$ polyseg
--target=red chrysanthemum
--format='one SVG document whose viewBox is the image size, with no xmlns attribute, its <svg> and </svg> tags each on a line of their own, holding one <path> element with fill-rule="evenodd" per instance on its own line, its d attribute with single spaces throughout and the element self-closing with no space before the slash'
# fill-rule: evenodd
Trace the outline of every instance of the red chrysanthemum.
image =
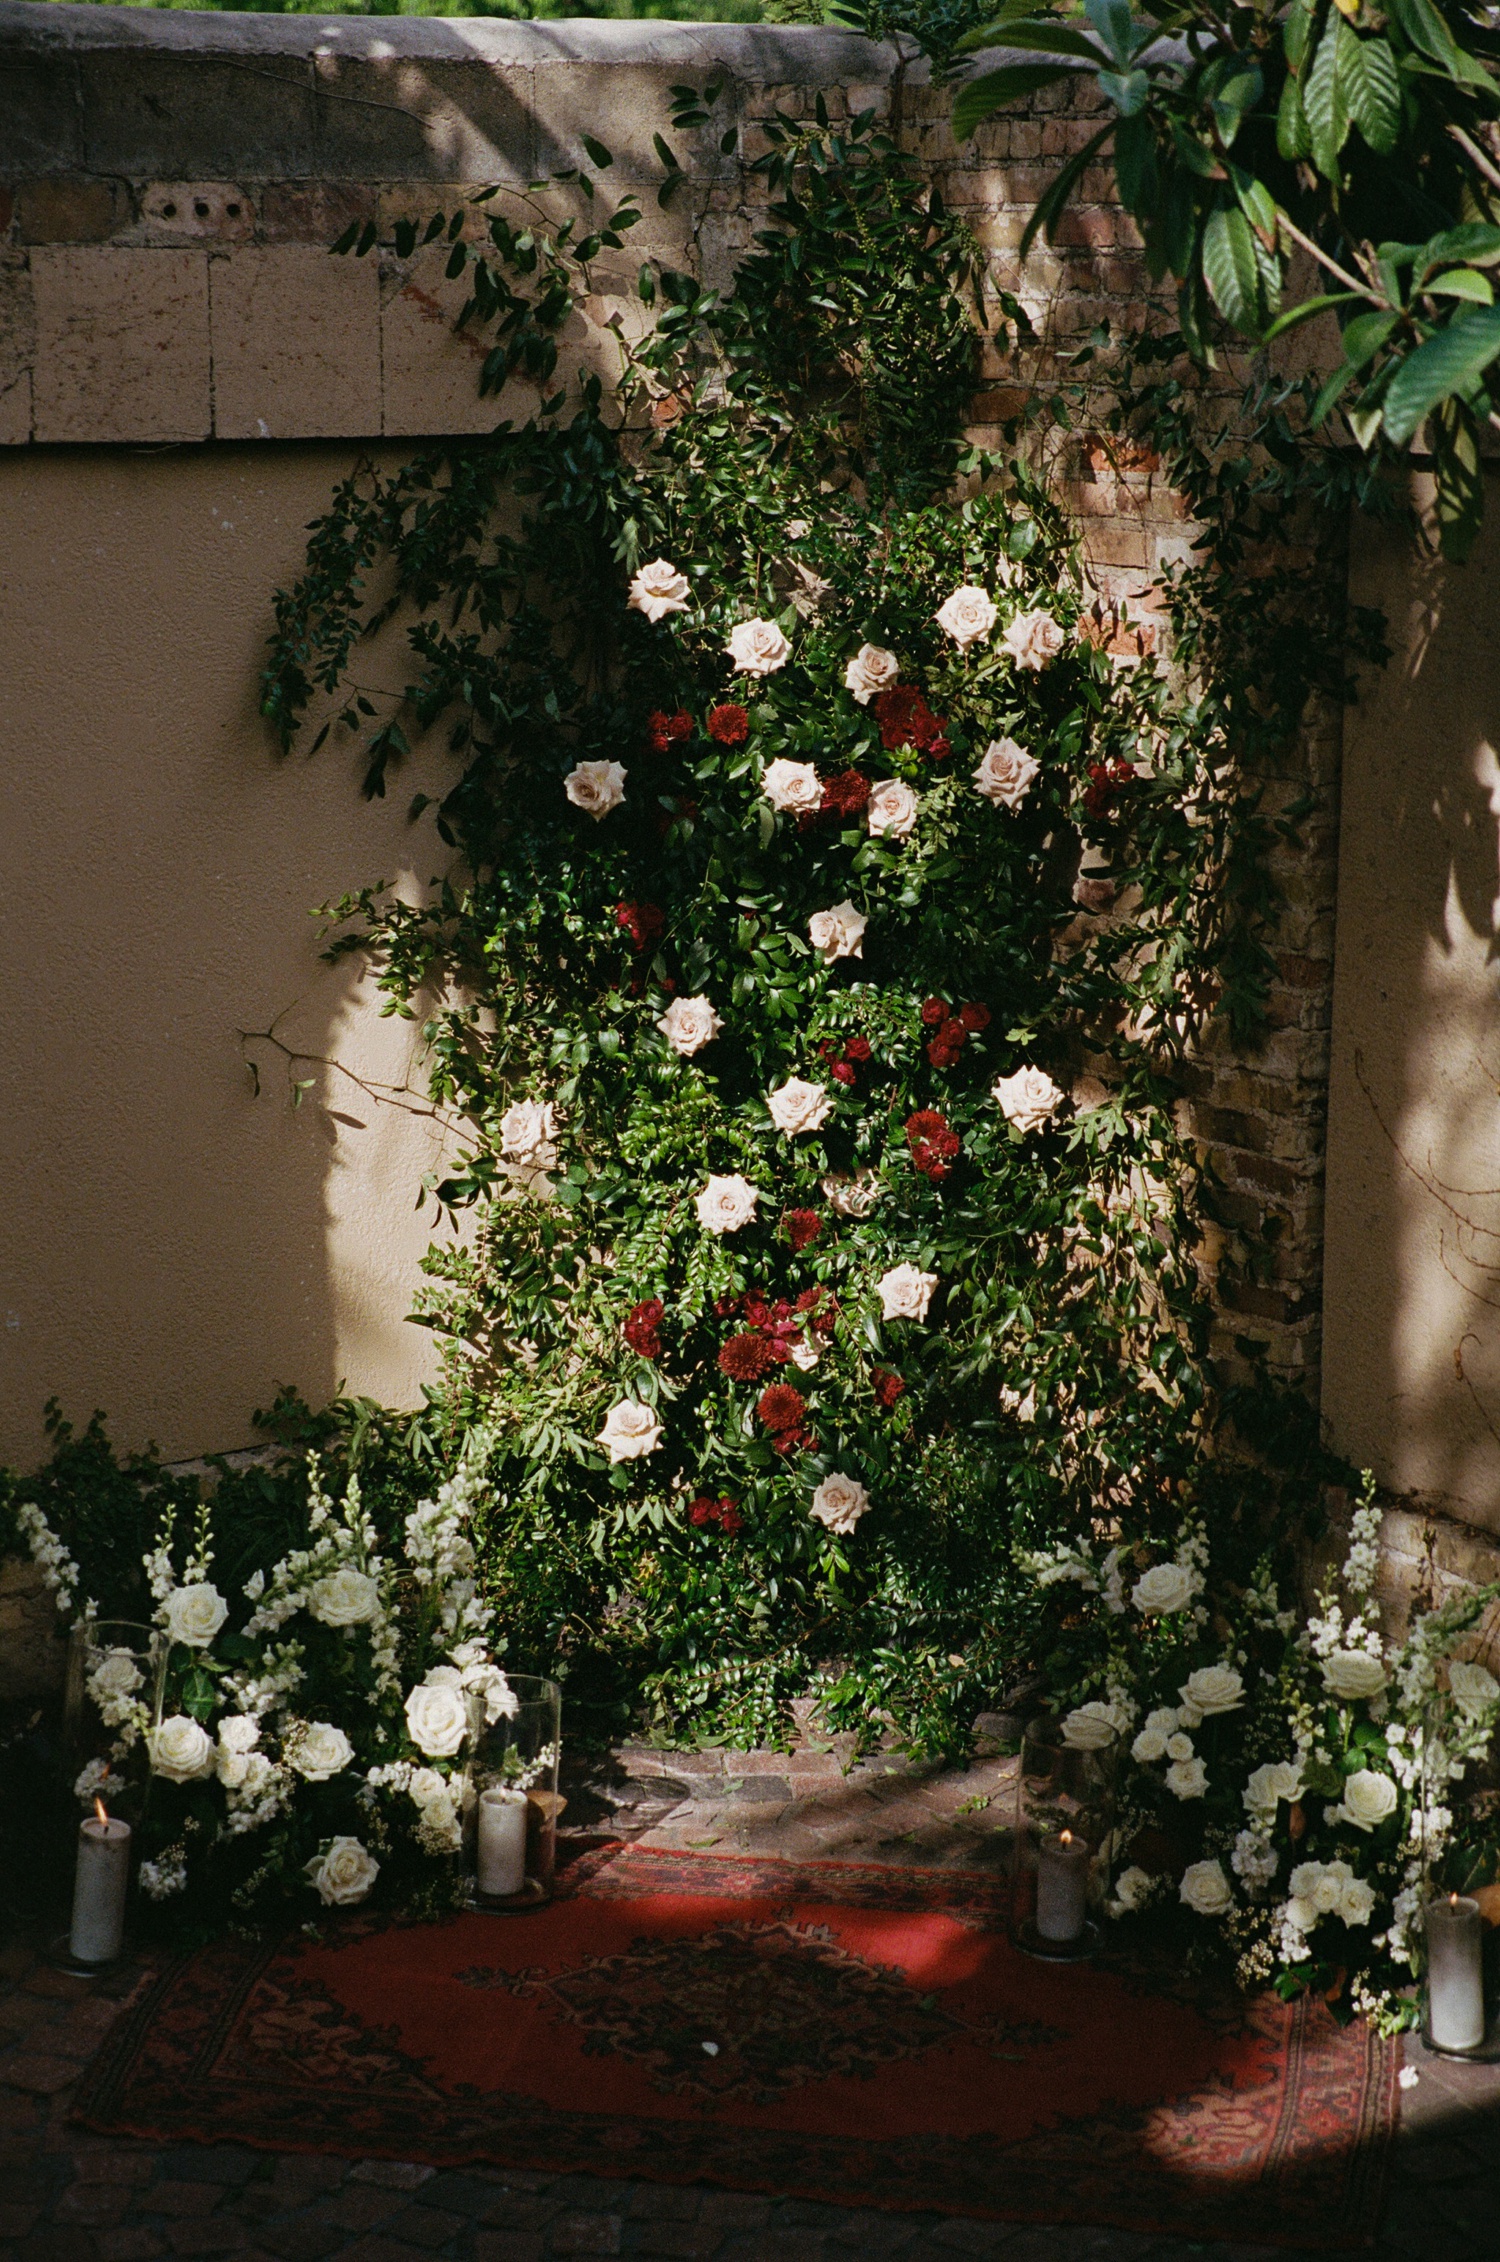
<svg viewBox="0 0 1500 2262">
<path fill-rule="evenodd" d="M 617 905 L 615 914 L 617 926 L 630 936 L 634 948 L 638 953 L 650 946 L 662 933 L 665 923 L 665 915 L 661 908 L 650 902 L 623 901 Z"/>
<path fill-rule="evenodd" d="M 857 770 L 849 769 L 825 781 L 823 789 L 822 812 L 842 816 L 858 816 L 867 808 L 871 795 L 870 781 Z"/>
<path fill-rule="evenodd" d="M 1089 771 L 1090 783 L 1083 797 L 1085 809 L 1093 818 L 1104 818 L 1110 814 L 1121 791 L 1137 781 L 1137 774 L 1130 764 L 1116 760 L 1091 765 Z"/>
<path fill-rule="evenodd" d="M 946 1020 L 949 1014 L 949 1007 L 946 1001 L 938 997 L 930 997 L 924 1001 L 920 1011 L 920 1019 L 925 1026 L 934 1027 Z"/>
<path fill-rule="evenodd" d="M 833 1079 L 843 1087 L 853 1087 L 856 1082 L 856 1071 L 852 1064 L 846 1060 L 833 1063 L 830 1072 Z"/>
<path fill-rule="evenodd" d="M 921 692 L 913 687 L 895 686 L 877 695 L 873 703 L 883 746 L 889 752 L 909 745 L 940 759 L 951 750 L 945 735 L 946 723 L 932 712 Z"/>
<path fill-rule="evenodd" d="M 876 1368 L 873 1378 L 874 1392 L 878 1405 L 887 1411 L 904 1392 L 907 1387 L 903 1378 L 893 1370 Z"/>
<path fill-rule="evenodd" d="M 845 1048 L 845 1058 L 852 1062 L 864 1063 L 872 1057 L 872 1049 L 868 1041 L 862 1037 L 857 1036 L 850 1039 Z"/>
<path fill-rule="evenodd" d="M 794 1251 L 801 1251 L 817 1239 L 822 1229 L 822 1219 L 816 1210 L 800 1208 L 786 1212 L 783 1221 L 789 1241 Z"/>
<path fill-rule="evenodd" d="M 972 1033 L 982 1032 L 989 1024 L 992 1017 L 989 1009 L 982 1004 L 970 1002 L 961 1006 L 958 1017 L 966 1030 Z"/>
<path fill-rule="evenodd" d="M 709 1496 L 698 1496 L 691 1504 L 688 1512 L 690 1523 L 700 1527 L 717 1520 L 717 1502 Z"/>
<path fill-rule="evenodd" d="M 654 753 L 665 754 L 673 742 L 689 738 L 693 729 L 693 719 L 687 712 L 680 710 L 669 715 L 661 711 L 654 711 L 648 716 L 646 728 L 648 746 Z"/>
<path fill-rule="evenodd" d="M 960 1152 L 961 1142 L 938 1110 L 918 1110 L 908 1119 L 905 1127 L 915 1169 L 935 1182 L 947 1176 L 952 1158 Z"/>
<path fill-rule="evenodd" d="M 725 1374 L 737 1381 L 752 1382 L 759 1380 L 773 1362 L 773 1355 L 763 1336 L 754 1332 L 744 1332 L 730 1338 L 719 1351 L 717 1364 Z"/>
<path fill-rule="evenodd" d="M 756 1405 L 758 1417 L 766 1428 L 779 1435 L 799 1431 L 803 1425 L 808 1408 L 802 1396 L 792 1385 L 774 1383 L 762 1393 Z"/>
<path fill-rule="evenodd" d="M 651 1360 L 659 1357 L 661 1350 L 660 1328 L 664 1315 L 664 1305 L 660 1299 L 649 1299 L 638 1303 L 631 1309 L 624 1322 L 623 1331 L 628 1344 L 642 1356 Z"/>
<path fill-rule="evenodd" d="M 736 746 L 745 742 L 749 729 L 749 714 L 743 706 L 733 703 L 724 703 L 711 708 L 707 718 L 708 735 L 718 743 L 727 746 Z"/>
</svg>

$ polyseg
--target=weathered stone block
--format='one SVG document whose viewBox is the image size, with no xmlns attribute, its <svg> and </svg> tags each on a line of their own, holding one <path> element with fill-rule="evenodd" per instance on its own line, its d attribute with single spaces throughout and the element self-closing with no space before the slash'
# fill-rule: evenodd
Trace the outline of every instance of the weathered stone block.
<svg viewBox="0 0 1500 2262">
<path fill-rule="evenodd" d="M 0 1701 L 50 1693 L 61 1686 L 66 1662 L 66 1649 L 53 1599 L 30 1559 L 0 1559 Z"/>
<path fill-rule="evenodd" d="M 203 439 L 210 429 L 208 292 L 205 256 L 195 251 L 80 246 L 37 248 L 31 255 L 36 321 L 34 431 L 40 441 L 163 441 Z"/>
<path fill-rule="evenodd" d="M 210 263 L 214 430 L 219 438 L 371 437 L 381 431 L 378 272 L 371 261 L 335 257 L 311 246 L 241 248 Z"/>
<path fill-rule="evenodd" d="M 600 141 L 612 152 L 613 164 L 602 176 L 603 194 L 630 185 L 657 187 L 668 173 L 654 147 L 654 136 L 661 135 L 697 188 L 739 176 L 739 158 L 719 152 L 719 139 L 740 116 L 738 91 L 731 82 L 717 103 L 709 125 L 686 133 L 672 127 L 670 87 L 685 75 L 678 65 L 621 62 L 602 79 L 596 67 L 568 64 L 544 65 L 535 72 L 535 164 L 538 175 L 592 163 L 582 142 L 585 132 Z M 746 154 L 763 154 L 764 136 L 746 134 Z"/>
<path fill-rule="evenodd" d="M 520 404 L 518 387 L 506 388 L 511 397 L 479 397 L 479 374 L 491 341 L 477 328 L 457 335 L 452 327 L 468 293 L 463 280 L 449 282 L 443 272 L 447 254 L 437 245 L 419 253 L 397 273 L 400 280 L 381 311 L 383 383 L 383 430 L 390 435 L 428 436 L 489 432 L 505 415 L 519 420 L 537 407 L 537 394 L 529 388 L 525 405 Z"/>
<path fill-rule="evenodd" d="M 313 173 L 314 117 L 311 78 L 307 63 L 295 57 L 261 54 L 247 56 L 85 53 L 79 59 L 88 169 L 143 180 L 305 177 Z"/>
<path fill-rule="evenodd" d="M 35 179 L 19 184 L 15 196 L 16 238 L 23 245 L 104 242 L 131 219 L 131 199 L 123 181 L 72 176 Z"/>
<path fill-rule="evenodd" d="M 522 68 L 490 69 L 482 63 L 440 63 L 407 57 L 373 60 L 323 52 L 315 58 L 317 164 L 296 168 L 340 180 L 471 180 L 523 185 L 538 173 L 532 114 L 532 72 Z M 596 109 L 598 76 L 593 73 Z"/>
<path fill-rule="evenodd" d="M 32 416 L 31 371 L 36 347 L 32 284 L 28 263 L 14 255 L 0 259 L 0 445 L 22 445 L 30 439 Z"/>
<path fill-rule="evenodd" d="M 81 168 L 84 154 L 75 65 L 70 57 L 29 53 L 13 34 L 0 55 L 0 174 L 11 180 Z"/>
</svg>

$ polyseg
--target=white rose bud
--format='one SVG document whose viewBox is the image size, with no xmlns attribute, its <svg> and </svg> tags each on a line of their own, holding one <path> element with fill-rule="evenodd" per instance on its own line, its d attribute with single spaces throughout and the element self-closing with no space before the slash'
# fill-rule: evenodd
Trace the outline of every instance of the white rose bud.
<svg viewBox="0 0 1500 2262">
<path fill-rule="evenodd" d="M 1208 1786 L 1205 1764 L 1199 1757 L 1175 1760 L 1167 1769 L 1164 1780 L 1168 1789 L 1181 1801 L 1204 1796 Z"/>
<path fill-rule="evenodd" d="M 652 1408 L 637 1401 L 626 1399 L 617 1403 L 609 1411 L 596 1441 L 605 1447 L 611 1464 L 643 1457 L 655 1451 L 663 1434 L 663 1426 Z"/>
<path fill-rule="evenodd" d="M 1064 643 L 1063 631 L 1055 619 L 1043 609 L 1024 612 L 1009 623 L 1002 636 L 1002 643 L 1020 669 L 1040 672 L 1058 655 Z"/>
<path fill-rule="evenodd" d="M 1342 1803 L 1331 1811 L 1336 1817 L 1367 1833 L 1371 1831 L 1395 1812 L 1398 1802 L 1397 1787 L 1388 1775 L 1374 1770 L 1360 1769 L 1346 1778 Z"/>
<path fill-rule="evenodd" d="M 1217 1860 L 1206 1860 L 1190 1865 L 1184 1872 L 1178 1889 L 1181 1902 L 1196 1913 L 1205 1916 L 1217 1916 L 1226 1913 L 1233 1905 L 1232 1889 L 1221 1865 Z"/>
<path fill-rule="evenodd" d="M 165 1599 L 164 1614 L 169 1638 L 174 1642 L 196 1648 L 208 1648 L 228 1618 L 227 1605 L 213 1584 L 199 1583 L 176 1589 Z"/>
<path fill-rule="evenodd" d="M 304 1865 L 304 1873 L 326 1906 L 352 1905 L 366 1899 L 378 1875 L 380 1865 L 359 1840 L 342 1834 L 333 1838 L 325 1850 Z"/>
<path fill-rule="evenodd" d="M 783 667 L 790 655 L 791 646 L 783 633 L 774 623 L 758 618 L 736 624 L 725 649 L 738 672 L 762 679 Z"/>
<path fill-rule="evenodd" d="M 695 1198 L 695 1210 L 700 1226 L 718 1236 L 737 1231 L 754 1220 L 760 1192 L 739 1174 L 710 1175 L 705 1186 Z"/>
<path fill-rule="evenodd" d="M 427 1680 L 412 1689 L 405 1700 L 405 1717 L 412 1742 L 429 1758 L 452 1758 L 460 1750 L 468 1730 L 468 1708 L 462 1689 L 445 1682 L 436 1682 L 430 1674 Z"/>
<path fill-rule="evenodd" d="M 1065 1095 L 1046 1072 L 1029 1064 L 997 1081 L 992 1088 L 992 1096 L 998 1103 L 1007 1119 L 1024 1134 L 1035 1132 L 1051 1120 L 1062 1103 Z"/>
<path fill-rule="evenodd" d="M 996 805 L 1016 809 L 1025 797 L 1039 772 L 1040 763 L 1014 740 L 1007 737 L 990 743 L 972 775 L 976 792 Z"/>
<path fill-rule="evenodd" d="M 1118 1901 L 1127 1912 L 1139 1909 L 1150 1895 L 1153 1884 L 1152 1876 L 1141 1867 L 1133 1865 L 1121 1872 L 1115 1883 L 1115 1894 Z"/>
<path fill-rule="evenodd" d="M 775 1127 L 786 1135 L 793 1136 L 820 1128 L 832 1110 L 833 1103 L 826 1086 L 792 1077 L 768 1095 L 767 1107 Z"/>
<path fill-rule="evenodd" d="M 920 1270 L 906 1262 L 887 1271 L 877 1284 L 884 1319 L 907 1319 L 925 1321 L 932 1295 L 938 1284 L 938 1275 Z"/>
<path fill-rule="evenodd" d="M 1131 1748 L 1132 1759 L 1138 1764 L 1149 1765 L 1160 1762 L 1166 1755 L 1166 1739 L 1159 1730 L 1148 1727 L 1142 1729 L 1136 1737 Z"/>
<path fill-rule="evenodd" d="M 1322 1677 L 1327 1691 L 1342 1702 L 1375 1697 L 1386 1686 L 1386 1673 L 1380 1661 L 1365 1651 L 1336 1651 L 1322 1661 Z"/>
<path fill-rule="evenodd" d="M 326 1722 L 314 1721 L 303 1724 L 283 1740 L 286 1762 L 307 1781 L 326 1781 L 349 1765 L 354 1756 L 353 1746 L 342 1730 Z"/>
<path fill-rule="evenodd" d="M 963 650 L 988 638 L 998 616 L 997 609 L 985 590 L 972 585 L 963 585 L 954 591 L 938 610 L 935 617 L 939 626 Z"/>
<path fill-rule="evenodd" d="M 1143 1615 L 1166 1615 L 1185 1609 L 1193 1599 L 1195 1584 L 1191 1570 L 1178 1562 L 1168 1562 L 1151 1567 L 1137 1582 L 1132 1592 L 1132 1602 Z"/>
<path fill-rule="evenodd" d="M 857 1479 L 839 1472 L 831 1472 L 816 1489 L 811 1504 L 811 1514 L 836 1534 L 846 1536 L 851 1533 L 870 1505 L 868 1491 Z"/>
<path fill-rule="evenodd" d="M 1233 1711 L 1243 1705 L 1244 1683 L 1239 1671 L 1226 1666 L 1212 1666 L 1193 1671 L 1181 1691 L 1184 1702 L 1192 1707 L 1204 1718 Z"/>
<path fill-rule="evenodd" d="M 863 957 L 863 936 L 869 921 L 849 900 L 829 909 L 813 914 L 808 923 L 808 933 L 814 948 L 827 964 L 845 957 Z"/>
<path fill-rule="evenodd" d="M 1167 1757 L 1173 1761 L 1184 1761 L 1193 1757 L 1194 1747 L 1190 1736 L 1179 1730 L 1167 1736 L 1165 1747 Z"/>
<path fill-rule="evenodd" d="M 876 837 L 888 837 L 904 841 L 910 837 L 916 826 L 919 808 L 918 798 L 910 786 L 900 779 L 884 779 L 874 785 L 867 810 L 866 820 L 869 833 Z"/>
<path fill-rule="evenodd" d="M 217 1754 L 214 1741 L 200 1723 L 189 1716 L 178 1714 L 164 1719 L 148 1736 L 148 1748 L 153 1770 L 166 1779 L 181 1783 L 208 1776 L 215 1771 Z"/>
<path fill-rule="evenodd" d="M 657 560 L 641 566 L 629 585 L 628 606 L 644 614 L 653 623 L 672 613 L 686 610 L 690 603 L 690 588 L 686 577 L 667 560 Z"/>
<path fill-rule="evenodd" d="M 564 788 L 568 801 L 596 820 L 601 819 L 622 803 L 627 772 L 619 763 L 607 760 L 590 760 L 579 763 L 564 779 Z"/>
<path fill-rule="evenodd" d="M 767 766 L 762 781 L 762 791 L 778 811 L 797 814 L 816 813 L 822 806 L 823 786 L 818 772 L 813 764 L 777 758 Z"/>
<path fill-rule="evenodd" d="M 722 1020 L 705 996 L 674 999 L 666 1014 L 658 1018 L 656 1025 L 674 1051 L 685 1058 L 694 1055 L 717 1037 L 723 1026 Z"/>
<path fill-rule="evenodd" d="M 108 1699 L 119 1701 L 127 1697 L 142 1684 L 144 1678 L 131 1651 L 118 1646 L 106 1652 L 88 1676 L 88 1690 L 98 1703 Z"/>
<path fill-rule="evenodd" d="M 845 684 L 858 704 L 867 705 L 872 697 L 895 684 L 899 677 L 899 664 L 895 653 L 866 643 L 846 665 Z"/>
<path fill-rule="evenodd" d="M 332 1627 L 347 1627 L 369 1622 L 378 1616 L 380 1607 L 379 1588 L 374 1578 L 351 1567 L 344 1567 L 316 1581 L 309 1590 L 308 1607 L 314 1618 Z"/>
</svg>

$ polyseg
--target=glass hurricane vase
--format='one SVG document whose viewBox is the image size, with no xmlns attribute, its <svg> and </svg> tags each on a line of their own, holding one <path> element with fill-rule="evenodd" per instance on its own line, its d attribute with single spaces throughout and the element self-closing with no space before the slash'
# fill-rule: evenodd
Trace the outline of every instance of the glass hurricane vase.
<svg viewBox="0 0 1500 2262">
<path fill-rule="evenodd" d="M 515 1709 L 490 1720 L 483 1691 L 470 1696 L 469 1754 L 463 1788 L 463 1832 L 469 1906 L 500 1911 L 523 1909 L 550 1898 L 555 1870 L 557 1821 L 565 1803 L 558 1794 L 561 1694 L 557 1683 L 534 1676 L 511 1675 L 508 1682 Z"/>
<path fill-rule="evenodd" d="M 1094 1914 L 1107 1895 L 1113 1842 L 1118 1739 L 1102 1725 L 1090 1727 L 1099 1740 L 1083 1748 L 1067 1742 L 1060 1722 L 1045 1716 L 1033 1721 L 1024 1732 L 1017 1776 L 1016 1815 L 1012 1847 L 1011 1938 L 1026 1953 L 1053 1961 L 1086 1959 L 1099 1944 Z"/>
</svg>

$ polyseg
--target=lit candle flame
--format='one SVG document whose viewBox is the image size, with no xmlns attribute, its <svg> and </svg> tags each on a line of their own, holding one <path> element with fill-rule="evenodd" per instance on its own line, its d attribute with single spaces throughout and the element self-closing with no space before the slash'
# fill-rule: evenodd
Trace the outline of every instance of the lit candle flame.
<svg viewBox="0 0 1500 2262">
<path fill-rule="evenodd" d="M 1456 1908 L 1458 1893 L 1454 1891 L 1450 1893 L 1450 1907 Z"/>
<path fill-rule="evenodd" d="M 1073 1835 L 1069 1830 L 1065 1829 L 1061 1832 L 1060 1838 L 1060 1842 L 1063 1847 L 1070 1847 L 1073 1841 Z"/>
<path fill-rule="evenodd" d="M 97 1819 L 101 1825 L 107 1825 L 110 1818 L 101 1797 L 96 1795 L 94 1799 L 94 1806 Z"/>
</svg>

